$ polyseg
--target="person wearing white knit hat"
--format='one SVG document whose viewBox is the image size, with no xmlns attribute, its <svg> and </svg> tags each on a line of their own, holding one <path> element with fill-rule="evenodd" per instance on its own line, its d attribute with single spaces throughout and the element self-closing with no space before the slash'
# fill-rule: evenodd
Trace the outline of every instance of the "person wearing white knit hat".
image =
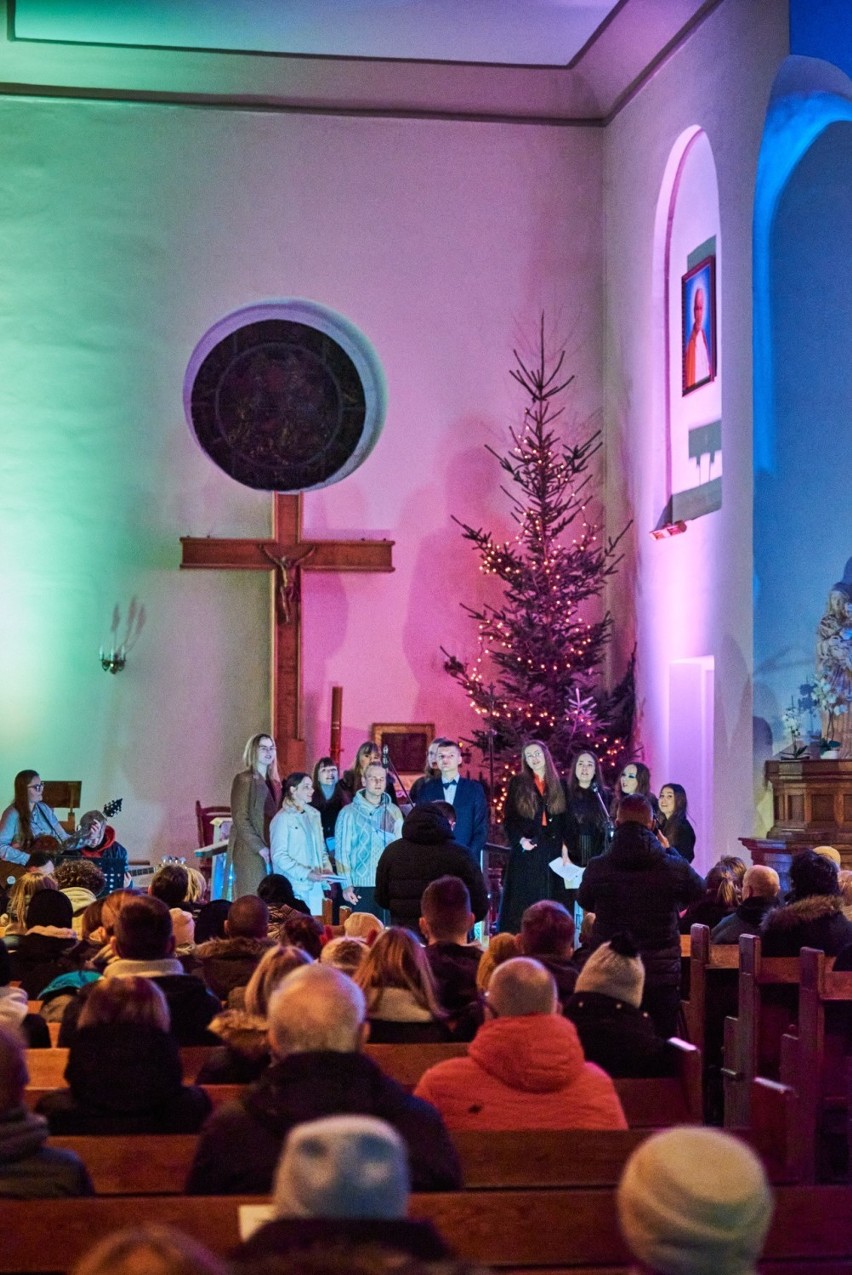
<svg viewBox="0 0 852 1275">
<path fill-rule="evenodd" d="M 624 1240 L 639 1263 L 633 1272 L 644 1275 L 754 1275 L 773 1213 L 773 1200 L 762 1165 L 753 1151 L 738 1139 L 717 1129 L 683 1125 L 652 1136 L 635 1150 L 625 1166 L 617 1193 L 618 1216 Z"/>
<path fill-rule="evenodd" d="M 563 1013 L 575 1023 L 587 1061 L 595 1063 L 613 1077 L 648 1077 L 671 1074 L 676 1058 L 663 1038 L 657 1034 L 653 1021 L 641 1008 L 645 979 L 644 965 L 636 945 L 628 933 L 620 933 L 596 949 L 587 960 L 577 979 L 574 994 L 567 1002 Z"/>
</svg>

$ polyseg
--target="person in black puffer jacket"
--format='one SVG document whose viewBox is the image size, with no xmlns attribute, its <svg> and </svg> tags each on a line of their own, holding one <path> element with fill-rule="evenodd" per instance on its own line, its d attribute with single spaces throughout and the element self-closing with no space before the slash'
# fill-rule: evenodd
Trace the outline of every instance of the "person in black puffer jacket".
<svg viewBox="0 0 852 1275">
<path fill-rule="evenodd" d="M 638 950 L 629 935 L 622 934 L 603 944 L 589 957 L 577 979 L 576 989 L 564 1012 L 575 1024 L 587 1060 L 601 1066 L 611 1077 L 650 1077 L 672 1074 L 676 1058 L 668 1045 L 655 1031 L 650 1017 L 640 1009 L 644 990 L 645 972 Z"/>
<path fill-rule="evenodd" d="M 37 1105 L 38 1112 L 47 1118 L 52 1135 L 87 1135 L 197 1132 L 210 1112 L 212 1103 L 200 1087 L 183 1085 L 179 1046 L 169 1031 L 169 1011 L 163 992 L 150 980 L 136 976 L 112 980 L 102 980 L 92 988 L 80 1016 L 77 1033 L 70 1049 L 65 1075 L 69 1087 L 46 1094 Z"/>
<path fill-rule="evenodd" d="M 619 806 L 619 820 L 610 850 L 588 863 L 577 895 L 580 906 L 596 914 L 591 943 L 595 949 L 625 930 L 633 936 L 643 961 L 646 977 L 642 1006 L 652 1018 L 659 1035 L 665 1038 L 676 1034 L 680 999 L 681 962 L 678 911 L 704 893 L 704 882 L 685 860 L 673 852 L 665 851 L 652 832 L 652 810 L 645 798 L 635 794 L 625 797 Z"/>
<path fill-rule="evenodd" d="M 771 910 L 764 919 L 762 931 L 762 951 L 765 956 L 797 956 L 803 947 L 817 948 L 830 956 L 836 955 L 852 942 L 852 923 L 844 915 L 836 865 L 830 859 L 811 850 L 804 850 L 794 855 L 789 874 L 792 889 L 785 905 Z"/>
<path fill-rule="evenodd" d="M 477 922 L 485 917 L 488 906 L 488 897 L 482 873 L 466 848 L 453 840 L 453 830 L 449 821 L 433 803 L 425 803 L 414 808 L 404 821 L 401 838 L 389 844 L 379 858 L 376 871 L 375 899 L 378 905 L 390 911 L 392 925 L 408 927 L 418 933 L 422 894 L 430 883 L 443 876 L 456 876 L 464 881 L 470 894 L 471 909 Z"/>
</svg>

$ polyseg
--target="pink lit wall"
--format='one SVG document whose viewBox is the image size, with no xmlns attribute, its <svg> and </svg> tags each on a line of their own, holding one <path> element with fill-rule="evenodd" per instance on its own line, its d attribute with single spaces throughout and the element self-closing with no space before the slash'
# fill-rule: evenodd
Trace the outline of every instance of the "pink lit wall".
<svg viewBox="0 0 852 1275">
<path fill-rule="evenodd" d="M 699 833 L 698 866 L 704 869 L 723 853 L 740 853 L 739 837 L 752 831 L 755 819 L 752 765 L 752 580 L 751 228 L 754 181 L 763 119 L 773 76 L 789 45 L 784 5 L 729 0 L 718 7 L 609 126 L 605 138 L 606 296 L 605 387 L 609 508 L 613 517 L 628 503 L 636 516 L 627 567 L 611 599 L 623 648 L 637 641 L 640 733 L 655 786 L 684 776 Z M 680 258 L 714 231 L 712 185 L 718 183 L 718 251 L 724 267 L 719 288 L 722 339 L 718 406 L 723 425 L 724 478 L 721 510 L 691 522 L 687 533 L 664 541 L 651 540 L 666 487 L 666 412 L 672 408 L 672 429 L 695 422 L 681 414 L 698 410 L 698 392 L 682 403 L 674 391 L 680 380 L 679 362 L 666 377 L 664 239 L 672 180 L 684 146 L 698 128 L 707 140 L 686 163 L 672 221 L 673 274 L 682 272 Z M 679 327 L 679 278 L 668 281 Z"/>
</svg>

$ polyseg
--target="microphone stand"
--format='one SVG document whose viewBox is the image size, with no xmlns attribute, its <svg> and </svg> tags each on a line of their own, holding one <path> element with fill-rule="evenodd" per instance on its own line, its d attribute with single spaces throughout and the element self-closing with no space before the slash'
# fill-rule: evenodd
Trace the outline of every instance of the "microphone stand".
<svg viewBox="0 0 852 1275">
<path fill-rule="evenodd" d="M 605 835 L 606 845 L 610 845 L 614 836 L 615 825 L 603 800 L 598 783 L 594 780 L 591 786 L 591 790 L 595 795 L 604 817 Z"/>
<path fill-rule="evenodd" d="M 412 805 L 408 791 L 395 765 L 390 757 L 388 745 L 382 745 L 382 764 L 390 775 L 394 783 L 398 785 L 402 792 L 403 798 L 403 803 L 411 807 Z"/>
</svg>

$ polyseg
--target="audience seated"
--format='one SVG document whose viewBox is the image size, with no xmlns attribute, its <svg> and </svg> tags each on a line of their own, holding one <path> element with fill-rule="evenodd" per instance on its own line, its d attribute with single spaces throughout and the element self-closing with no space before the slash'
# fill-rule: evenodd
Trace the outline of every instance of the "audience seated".
<svg viewBox="0 0 852 1275">
<path fill-rule="evenodd" d="M 423 892 L 430 883 L 443 876 L 455 876 L 464 881 L 470 895 L 470 908 L 476 921 L 483 921 L 488 909 L 488 894 L 482 874 L 468 850 L 453 840 L 453 829 L 447 818 L 429 802 L 413 809 L 403 821 L 401 838 L 390 843 L 381 854 L 376 869 L 375 900 L 380 907 L 389 910 L 392 925 L 405 926 L 417 932 Z"/>
<path fill-rule="evenodd" d="M 347 937 L 362 938 L 368 945 L 372 944 L 385 927 L 382 921 L 375 914 L 368 912 L 353 912 L 344 922 L 344 933 Z"/>
<path fill-rule="evenodd" d="M 269 910 L 269 937 L 278 942 L 287 942 L 280 935 L 280 927 L 293 913 L 310 916 L 310 910 L 307 904 L 295 895 L 292 884 L 285 875 L 277 873 L 269 873 L 261 882 L 257 891 L 258 896 L 266 903 Z"/>
<path fill-rule="evenodd" d="M 176 863 L 164 863 L 157 869 L 148 888 L 148 895 L 163 901 L 168 909 L 182 907 L 187 895 L 189 884 L 188 870 L 184 865 Z"/>
<path fill-rule="evenodd" d="M 27 908 L 26 919 L 26 931 L 11 954 L 11 971 L 13 980 L 19 982 L 30 999 L 38 999 L 43 989 L 58 976 L 80 968 L 84 961 L 84 952 L 72 927 L 73 911 L 70 899 L 61 890 L 45 889 L 34 894 Z"/>
<path fill-rule="evenodd" d="M 234 988 L 245 988 L 261 958 L 275 943 L 268 936 L 269 912 L 266 904 L 257 895 L 248 895 L 235 900 L 230 906 L 225 924 L 225 938 L 215 938 L 195 947 L 195 955 L 205 982 L 212 992 L 222 1001 L 227 1001 Z"/>
<path fill-rule="evenodd" d="M 80 1014 L 65 1073 L 68 1087 L 51 1092 L 39 1100 L 37 1110 L 46 1117 L 53 1135 L 87 1135 L 197 1132 L 212 1107 L 203 1089 L 182 1084 L 182 1067 L 178 1045 L 170 1031 L 169 1009 L 162 990 L 149 979 L 131 976 L 100 980 L 89 992 Z"/>
<path fill-rule="evenodd" d="M 28 1048 L 48 1048 L 51 1043 L 47 1024 L 41 1014 L 30 1014 L 27 993 L 23 988 L 10 986 L 11 976 L 11 966 L 9 956 L 4 942 L 0 939 L 0 1027 L 21 1033 Z"/>
<path fill-rule="evenodd" d="M 458 1158 L 438 1114 L 427 1104 L 410 1095 L 360 1051 L 367 1034 L 365 996 L 352 980 L 335 970 L 318 964 L 294 971 L 273 994 L 269 1008 L 269 1037 L 274 1063 L 237 1101 L 214 1110 L 201 1135 L 186 1187 L 191 1194 L 269 1193 L 282 1144 L 293 1125 L 332 1114 L 364 1114 L 386 1119 L 405 1139 L 409 1152 L 413 1190 L 449 1190 L 461 1186 Z"/>
<path fill-rule="evenodd" d="M 312 916 L 294 912 L 285 919 L 278 928 L 279 940 L 280 944 L 301 947 L 315 960 L 319 960 L 325 937 L 325 929 L 320 921 Z"/>
<path fill-rule="evenodd" d="M 59 858 L 60 843 L 53 838 L 42 837 L 37 839 L 31 844 L 29 857 L 25 865 L 26 872 L 49 876 L 55 876 L 56 862 Z"/>
<path fill-rule="evenodd" d="M 355 975 L 366 957 L 368 950 L 367 944 L 361 939 L 347 937 L 343 935 L 332 939 L 325 944 L 320 955 L 320 962 L 337 969 L 351 977 Z"/>
<path fill-rule="evenodd" d="M 180 962 L 173 956 L 175 946 L 170 913 L 164 901 L 151 896 L 130 896 L 114 917 L 113 934 L 110 943 L 115 959 L 106 965 L 103 976 L 108 979 L 134 975 L 153 979 L 163 992 L 169 1007 L 172 1034 L 180 1045 L 214 1044 L 216 1039 L 207 1030 L 210 1021 L 220 1009 L 220 1003 L 198 978 L 184 972 Z M 71 1045 L 82 1005 L 91 988 L 84 988 L 64 1011 L 59 1039 L 60 1045 Z"/>
<path fill-rule="evenodd" d="M 578 973 L 572 962 L 575 928 L 573 919 L 563 905 L 555 901 L 543 900 L 526 909 L 522 916 L 519 946 L 521 954 L 535 959 L 545 966 L 553 976 L 563 1013 L 574 989 Z"/>
<path fill-rule="evenodd" d="M 745 875 L 745 863 L 735 856 L 723 856 L 708 872 L 705 879 L 705 888 L 702 896 L 691 903 L 681 915 L 679 927 L 681 933 L 689 934 L 693 923 L 706 925 L 712 930 L 724 919 L 734 913 L 741 900 L 742 883 Z"/>
<path fill-rule="evenodd" d="M 754 1275 L 773 1212 L 772 1197 L 762 1165 L 752 1150 L 738 1139 L 720 1130 L 684 1125 L 651 1136 L 633 1152 L 625 1167 L 617 1193 L 619 1222 L 624 1239 L 645 1275 Z"/>
<path fill-rule="evenodd" d="M 466 942 L 474 920 L 467 885 L 457 876 L 445 876 L 433 881 L 424 891 L 421 903 L 420 929 L 427 942 L 426 957 L 432 972 L 439 1002 L 449 1016 L 448 1025 L 453 1039 L 464 1041 L 472 1039 L 483 1020 L 483 1004 L 477 984 L 477 974 L 483 954 L 480 946 Z"/>
<path fill-rule="evenodd" d="M 225 924 L 230 908 L 230 901 L 223 899 L 217 899 L 205 904 L 200 908 L 195 917 L 195 938 L 197 946 L 216 938 L 226 938 Z"/>
<path fill-rule="evenodd" d="M 664 1039 L 658 1036 L 649 1015 L 641 1010 L 645 978 L 644 966 L 635 943 L 627 935 L 617 935 L 592 953 L 578 976 L 574 995 L 570 998 L 564 1011 L 575 1025 L 587 1060 L 597 1064 L 613 1077 L 648 1077 L 670 1074 L 675 1062 Z"/>
<path fill-rule="evenodd" d="M 737 944 L 741 935 L 746 934 L 756 935 L 760 933 L 763 920 L 768 912 L 779 905 L 780 880 L 775 869 L 762 865 L 755 865 L 748 868 L 744 876 L 742 886 L 742 900 L 733 913 L 727 916 L 711 930 L 711 942 L 718 944 Z"/>
<path fill-rule="evenodd" d="M 24 1103 L 24 1094 L 29 1079 L 23 1041 L 16 1031 L 0 1024 L 0 1197 L 22 1199 L 92 1195 L 93 1187 L 85 1167 L 76 1155 L 69 1151 L 47 1147 L 48 1127 L 45 1118 L 28 1111 Z"/>
<path fill-rule="evenodd" d="M 209 900 L 210 885 L 205 875 L 199 868 L 187 866 L 188 883 L 186 895 L 182 906 L 196 917 L 199 911 Z"/>
<path fill-rule="evenodd" d="M 571 959 L 572 966 L 579 972 L 583 967 L 594 949 L 593 940 L 593 931 L 595 920 L 594 912 L 585 911 L 583 917 L 578 937 L 579 941 L 573 952 Z"/>
<path fill-rule="evenodd" d="M 29 904 L 35 893 L 48 889 L 57 891 L 58 887 L 52 875 L 46 875 L 38 871 L 28 871 L 18 878 L 10 890 L 6 906 L 7 922 L 2 936 L 10 952 L 16 948 L 21 936 L 25 933 L 27 911 Z"/>
<path fill-rule="evenodd" d="M 301 948 L 277 945 L 267 950 L 256 967 L 245 990 L 243 1007 L 227 1009 L 211 1021 L 209 1029 L 223 1044 L 211 1050 L 197 1077 L 199 1084 L 245 1084 L 257 1079 L 270 1063 L 268 1036 L 268 1006 L 272 993 L 293 970 L 312 963 L 312 958 Z"/>
<path fill-rule="evenodd" d="M 119 1230 L 100 1240 L 74 1267 L 71 1275 L 228 1275 L 230 1268 L 191 1237 L 168 1225 L 142 1222 L 138 1227 Z"/>
<path fill-rule="evenodd" d="M 355 975 L 354 980 L 366 997 L 371 1042 L 376 1043 L 434 1043 L 447 1040 L 446 1015 L 439 1003 L 431 970 L 422 945 L 408 928 L 391 926 L 378 936 Z"/>
<path fill-rule="evenodd" d="M 832 860 L 811 850 L 803 850 L 793 856 L 789 874 L 792 889 L 785 904 L 769 912 L 764 919 L 762 931 L 762 949 L 765 956 L 797 956 L 803 946 L 820 949 L 828 955 L 835 955 L 852 942 L 852 922 L 844 915 L 837 868 Z"/>
<path fill-rule="evenodd" d="M 647 799 L 635 793 L 620 800 L 615 834 L 609 852 L 588 863 L 577 895 L 580 906 L 595 913 L 592 942 L 596 948 L 619 933 L 630 932 L 637 943 L 645 969 L 645 988 L 642 1007 L 652 1016 L 658 1035 L 668 1038 L 676 1033 L 680 1004 L 681 955 L 678 928 L 678 909 L 703 896 L 704 882 L 678 853 L 664 850 L 652 832 L 653 816 Z"/>
<path fill-rule="evenodd" d="M 352 1251 L 368 1245 L 379 1250 L 391 1250 L 398 1264 L 412 1257 L 427 1261 L 445 1258 L 449 1250 L 429 1222 L 406 1220 L 410 1184 L 406 1145 L 397 1131 L 384 1121 L 361 1115 L 332 1116 L 300 1125 L 290 1132 L 277 1169 L 272 1195 L 273 1220 L 259 1229 L 235 1254 L 235 1270 L 254 1270 L 257 1260 L 320 1246 L 325 1250 L 332 1246 L 347 1250 L 340 1270 L 349 1269 Z"/>
<path fill-rule="evenodd" d="M 425 1071 L 414 1093 L 435 1105 L 450 1129 L 626 1129 L 625 1117 L 611 1079 L 595 1065 L 586 1061 L 574 1024 L 561 1014 L 554 978 L 538 961 L 523 956 L 505 962 L 493 973 L 487 994 L 486 1020 L 469 1047 L 468 1055 L 446 1060 Z"/>
<path fill-rule="evenodd" d="M 487 991 L 492 977 L 495 971 L 501 964 L 520 955 L 518 936 L 506 932 L 502 932 L 492 936 L 485 951 L 481 956 L 477 970 L 476 979 L 477 988 L 481 996 Z"/>
<path fill-rule="evenodd" d="M 81 936 L 83 915 L 87 908 L 93 904 L 104 889 L 105 878 L 103 873 L 96 863 L 84 858 L 67 859 L 60 863 L 55 873 L 56 884 L 61 891 L 67 895 L 72 904 L 73 916 L 72 925 L 77 935 Z"/>
</svg>

